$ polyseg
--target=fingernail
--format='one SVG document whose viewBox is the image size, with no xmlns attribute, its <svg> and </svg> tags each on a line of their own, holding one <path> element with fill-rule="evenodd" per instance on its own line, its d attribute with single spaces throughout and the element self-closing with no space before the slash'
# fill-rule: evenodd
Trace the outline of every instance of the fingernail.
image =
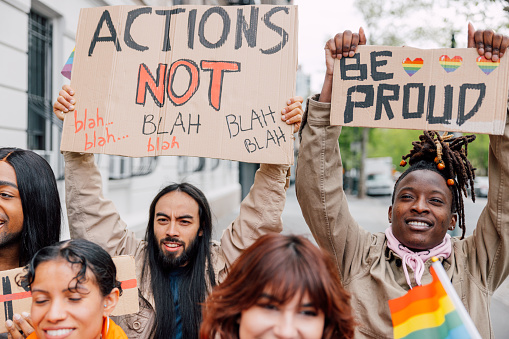
<svg viewBox="0 0 509 339">
<path fill-rule="evenodd" d="M 30 314 L 27 312 L 22 312 L 21 314 L 24 318 L 28 318 Z"/>
<path fill-rule="evenodd" d="M 71 95 L 74 95 L 74 91 L 72 89 L 70 92 Z"/>
<path fill-rule="evenodd" d="M 71 99 L 70 103 L 73 104 L 75 103 L 75 100 L 73 99 Z"/>
<path fill-rule="evenodd" d="M 287 103 L 287 105 L 290 105 L 291 104 L 291 100 L 288 100 Z"/>
<path fill-rule="evenodd" d="M 13 319 L 17 321 L 21 320 L 21 316 L 18 314 L 14 314 Z"/>
<path fill-rule="evenodd" d="M 64 112 L 68 112 L 69 111 L 66 107 L 64 110 Z"/>
<path fill-rule="evenodd" d="M 283 121 L 286 121 L 286 117 L 284 115 L 281 117 Z"/>
<path fill-rule="evenodd" d="M 72 104 L 69 108 L 69 110 L 74 110 L 74 106 Z"/>
<path fill-rule="evenodd" d="M 5 323 L 7 327 L 12 327 L 13 326 L 13 322 L 11 320 L 7 320 L 6 323 Z"/>
</svg>

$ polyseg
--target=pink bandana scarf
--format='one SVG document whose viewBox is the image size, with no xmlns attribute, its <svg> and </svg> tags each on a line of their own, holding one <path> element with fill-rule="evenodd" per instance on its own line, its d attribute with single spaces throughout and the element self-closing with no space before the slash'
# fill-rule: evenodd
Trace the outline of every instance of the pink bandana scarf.
<svg viewBox="0 0 509 339">
<path fill-rule="evenodd" d="M 421 285 L 421 280 L 425 267 L 425 262 L 430 258 L 434 256 L 441 257 L 445 259 L 449 257 L 451 253 L 451 238 L 449 234 L 446 234 L 442 242 L 434 248 L 420 252 L 414 252 L 400 243 L 393 234 L 392 227 L 388 227 L 385 232 L 389 248 L 399 256 L 402 258 L 404 271 L 407 282 L 412 290 L 412 286 L 407 267 L 407 264 L 414 272 L 414 277 L 417 285 Z"/>
</svg>

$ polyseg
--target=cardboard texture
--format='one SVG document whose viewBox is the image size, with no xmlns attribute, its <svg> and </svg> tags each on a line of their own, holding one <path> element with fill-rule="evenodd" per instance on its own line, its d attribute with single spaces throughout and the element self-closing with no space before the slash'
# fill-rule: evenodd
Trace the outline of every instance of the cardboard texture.
<svg viewBox="0 0 509 339">
<path fill-rule="evenodd" d="M 355 57 L 335 60 L 332 100 L 331 125 L 449 131 L 485 133 L 486 134 L 503 134 L 507 112 L 507 104 L 509 73 L 509 57 L 502 58 L 498 63 L 494 63 L 479 56 L 475 48 L 454 49 L 448 48 L 427 50 L 405 47 L 371 46 L 359 46 Z"/>
<path fill-rule="evenodd" d="M 219 7 L 201 6 L 147 7 L 123 6 L 81 9 L 70 85 L 75 91 L 76 111 L 65 118 L 62 139 L 61 150 L 92 153 L 102 153 L 138 157 L 166 155 L 185 155 L 236 160 L 248 162 L 289 164 L 293 162 L 293 140 L 292 127 L 281 121 L 281 111 L 290 97 L 294 96 L 297 64 L 297 7 L 260 5 Z"/>
<path fill-rule="evenodd" d="M 0 318 L 0 333 L 8 332 L 5 326 L 6 319 L 12 319 L 13 313 L 30 312 L 32 302 L 31 293 L 16 284 L 16 278 L 19 274 L 23 274 L 23 268 L 17 268 L 12 270 L 2 271 L 0 273 L 2 288 L 0 296 L 0 302 L 3 306 Z M 137 313 L 139 309 L 137 281 L 136 282 L 135 262 L 133 256 L 120 256 L 112 258 L 117 268 L 117 279 L 122 283 L 123 293 L 112 315 L 116 316 L 133 313 Z"/>
</svg>

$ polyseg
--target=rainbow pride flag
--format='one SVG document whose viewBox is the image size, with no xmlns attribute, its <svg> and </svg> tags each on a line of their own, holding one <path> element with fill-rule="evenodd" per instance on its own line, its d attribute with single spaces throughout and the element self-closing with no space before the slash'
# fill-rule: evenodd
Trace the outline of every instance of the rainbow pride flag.
<svg viewBox="0 0 509 339">
<path fill-rule="evenodd" d="M 71 79 L 71 75 L 73 62 L 75 51 L 75 47 L 72 51 L 61 72 L 62 75 L 70 80 Z"/>
<path fill-rule="evenodd" d="M 433 280 L 430 284 L 413 288 L 404 296 L 389 301 L 395 339 L 432 339 L 481 338 L 477 330 L 448 278 L 446 273 L 438 259 L 434 257 L 430 270 Z"/>
</svg>

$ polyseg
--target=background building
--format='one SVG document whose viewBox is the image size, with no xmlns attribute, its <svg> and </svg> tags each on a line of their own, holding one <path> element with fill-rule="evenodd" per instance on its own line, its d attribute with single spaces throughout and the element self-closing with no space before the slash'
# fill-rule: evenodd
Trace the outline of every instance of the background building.
<svg viewBox="0 0 509 339">
<path fill-rule="evenodd" d="M 140 5 L 167 6 L 183 4 L 229 5 L 264 4 L 291 4 L 292 1 L 283 0 L 261 1 L 239 0 L 176 0 L 172 1 L 154 0 L 75 0 L 71 1 L 55 0 L 0 0 L 0 55 L 2 61 L 0 65 L 0 147 L 12 146 L 34 150 L 45 158 L 51 164 L 57 178 L 62 202 L 64 202 L 63 159 L 59 151 L 62 123 L 52 114 L 52 104 L 63 84 L 69 82 L 60 73 L 75 44 L 75 38 L 80 8 L 117 5 Z M 99 155 L 96 159 L 103 175 L 104 191 L 106 196 L 114 201 L 122 217 L 132 229 L 140 235 L 144 234 L 149 204 L 159 189 L 169 183 L 185 181 L 195 184 L 203 190 L 210 202 L 217 220 L 237 208 L 241 198 L 241 186 L 239 182 L 239 162 L 202 158 L 180 157 L 134 158 Z M 242 165 L 244 186 L 247 192 L 251 185 L 256 164 Z"/>
</svg>

